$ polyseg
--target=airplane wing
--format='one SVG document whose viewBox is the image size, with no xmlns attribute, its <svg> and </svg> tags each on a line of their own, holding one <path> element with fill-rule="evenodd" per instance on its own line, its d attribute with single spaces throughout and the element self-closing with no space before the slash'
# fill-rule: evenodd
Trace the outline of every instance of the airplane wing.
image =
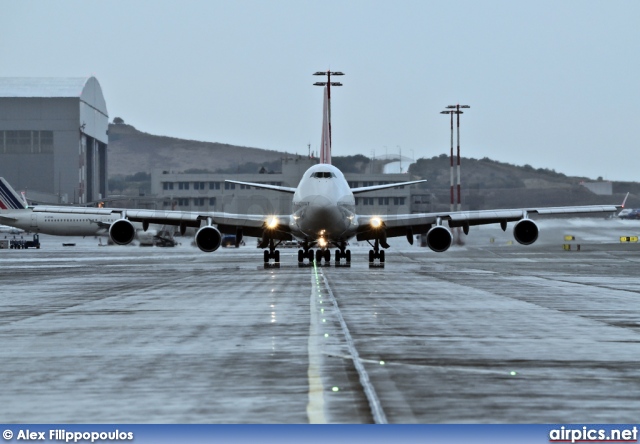
<svg viewBox="0 0 640 444">
<path fill-rule="evenodd" d="M 386 232 L 386 237 L 391 237 L 427 233 L 432 226 L 447 223 L 449 227 L 463 227 L 467 233 L 468 226 L 490 224 L 501 224 L 502 229 L 506 229 L 506 223 L 526 219 L 532 214 L 547 215 L 557 215 L 614 212 L 620 209 L 623 205 L 594 205 L 588 206 L 549 207 L 514 209 L 427 213 L 405 214 L 381 216 L 358 216 L 358 229 L 357 240 L 373 239 L 377 237 L 376 228 L 382 225 Z"/>
<path fill-rule="evenodd" d="M 18 219 L 17 218 L 9 217 L 0 215 L 0 223 L 5 224 L 9 223 L 9 224 L 14 222 Z"/>
<path fill-rule="evenodd" d="M 259 188 L 272 190 L 280 192 L 288 193 L 292 194 L 296 192 L 296 188 L 291 187 L 287 187 L 274 185 L 257 183 L 237 181 L 231 180 L 224 180 L 226 182 Z"/>
<path fill-rule="evenodd" d="M 366 192 L 398 187 L 410 185 L 420 183 L 427 182 L 427 180 L 417 180 L 413 181 L 394 183 L 370 186 L 360 187 L 350 189 L 354 195 L 357 194 Z"/>
<path fill-rule="evenodd" d="M 102 215 L 118 215 L 133 222 L 179 226 L 183 228 L 190 227 L 198 228 L 207 224 L 209 220 L 223 233 L 235 234 L 238 228 L 242 229 L 244 235 L 255 237 L 262 237 L 263 232 L 267 225 L 276 219 L 277 223 L 276 231 L 285 239 L 289 239 L 290 228 L 289 223 L 290 216 L 274 215 L 245 215 L 220 212 L 202 212 L 170 211 L 135 209 L 103 208 L 76 207 L 66 206 L 48 206 L 38 205 L 33 208 L 33 212 L 47 212 L 69 214 Z"/>
</svg>

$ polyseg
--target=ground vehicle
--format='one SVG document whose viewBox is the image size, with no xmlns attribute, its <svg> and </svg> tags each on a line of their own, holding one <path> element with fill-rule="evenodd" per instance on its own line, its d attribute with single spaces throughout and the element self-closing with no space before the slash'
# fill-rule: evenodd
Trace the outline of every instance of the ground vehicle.
<svg viewBox="0 0 640 444">
<path fill-rule="evenodd" d="M 39 249 L 40 247 L 39 237 L 38 233 L 33 235 L 33 240 L 15 239 L 10 240 L 9 245 L 9 249 L 20 249 L 35 248 Z"/>
</svg>

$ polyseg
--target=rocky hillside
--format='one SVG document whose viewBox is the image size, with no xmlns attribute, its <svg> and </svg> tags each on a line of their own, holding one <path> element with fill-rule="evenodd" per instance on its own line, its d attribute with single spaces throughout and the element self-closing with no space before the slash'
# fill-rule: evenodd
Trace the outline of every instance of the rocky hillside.
<svg viewBox="0 0 640 444">
<path fill-rule="evenodd" d="M 144 133 L 122 122 L 111 124 L 109 128 L 109 161 L 110 191 L 127 193 L 149 188 L 148 174 L 154 169 L 170 170 L 178 172 L 190 170 L 208 171 L 245 172 L 257 171 L 261 165 L 276 172 L 279 168 L 279 160 L 288 153 L 224 144 L 180 139 Z M 599 196 L 586 189 L 580 182 L 595 180 L 587 177 L 570 177 L 550 169 L 536 169 L 528 165 L 517 166 L 485 158 L 479 159 L 463 158 L 461 162 L 463 207 L 467 209 L 510 208 L 541 206 L 587 205 L 621 202 L 625 192 L 631 192 L 627 207 L 640 208 L 640 182 L 613 182 L 613 196 Z M 420 159 L 410 167 L 411 177 L 428 179 L 423 191 L 431 195 L 432 208 L 441 210 L 449 208 L 450 162 L 447 153 L 429 158 Z M 362 173 L 370 171 L 369 158 L 362 155 L 334 157 L 334 164 L 344 172 Z M 141 183 L 137 178 L 137 173 L 145 173 Z"/>
<path fill-rule="evenodd" d="M 141 172 L 149 173 L 154 169 L 172 170 L 178 172 L 192 169 L 216 171 L 228 169 L 240 164 L 253 163 L 260 164 L 279 160 L 287 154 L 280 152 L 248 147 L 242 147 L 219 143 L 204 142 L 153 135 L 139 131 L 131 125 L 121 124 L 109 124 L 109 144 L 108 151 L 110 176 L 126 176 Z"/>
</svg>

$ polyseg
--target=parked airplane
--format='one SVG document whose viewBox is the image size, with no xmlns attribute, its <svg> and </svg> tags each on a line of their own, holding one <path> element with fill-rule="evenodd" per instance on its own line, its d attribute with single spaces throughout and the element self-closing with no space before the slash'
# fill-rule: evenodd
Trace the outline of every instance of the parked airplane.
<svg viewBox="0 0 640 444">
<path fill-rule="evenodd" d="M 372 191 L 424 182 L 420 180 L 381 185 L 351 188 L 340 170 L 330 164 L 330 144 L 323 140 L 321 157 L 326 162 L 312 166 L 305 172 L 296 188 L 229 180 L 228 182 L 292 194 L 292 211 L 291 215 L 235 214 L 216 212 L 158 211 L 158 210 L 45 206 L 35 206 L 24 218 L 31 232 L 36 227 L 53 226 L 55 222 L 71 224 L 73 220 L 96 225 L 98 221 L 109 224 L 108 233 L 113 242 L 122 246 L 132 242 L 136 234 L 135 222 L 141 222 L 145 231 L 151 223 L 179 226 L 182 234 L 189 227 L 197 228 L 195 243 L 203 252 L 214 252 L 220 247 L 223 234 L 234 234 L 238 243 L 244 235 L 261 238 L 258 247 L 264 249 L 264 262 L 280 262 L 279 246 L 281 242 L 297 239 L 301 247 L 298 253 L 298 262 L 331 260 L 331 248 L 336 248 L 334 257 L 337 265 L 343 258 L 348 265 L 351 261 L 351 251 L 347 248 L 350 238 L 368 242 L 373 247 L 369 252 L 369 262 L 385 262 L 385 249 L 389 248 L 387 238 L 405 236 L 411 245 L 415 234 L 426 234 L 427 245 L 435 252 L 444 252 L 451 246 L 453 237 L 449 228 L 462 227 L 466 235 L 471 225 L 498 224 L 505 230 L 508 222 L 516 222 L 512 233 L 519 244 L 530 245 L 537 240 L 539 231 L 535 222 L 528 217 L 532 214 L 557 215 L 562 214 L 615 212 L 624 205 L 581 206 L 492 210 L 389 215 L 357 215 L 355 211 L 355 195 Z M 16 192 L 1 178 L 0 208 L 11 208 L 8 214 L 0 213 L 0 223 L 15 226 L 25 226 L 15 215 L 20 204 Z"/>
<path fill-rule="evenodd" d="M 114 214 L 81 214 L 73 212 L 64 212 L 60 210 L 68 207 L 55 207 L 59 211 L 42 211 L 40 206 L 29 206 L 23 193 L 20 197 L 4 178 L 0 178 L 0 222 L 7 225 L 0 225 L 0 232 L 5 232 L 1 227 L 5 227 L 9 233 L 19 233 L 25 231 L 64 236 L 83 236 L 108 235 L 109 229 L 112 223 L 118 220 L 119 216 Z M 139 238 L 140 244 L 149 245 L 175 246 L 175 241 L 171 233 L 166 230 L 161 226 L 146 230 Z M 142 224 L 136 223 L 136 232 L 142 231 Z"/>
<path fill-rule="evenodd" d="M 24 230 L 10 226 L 4 225 L 0 225 L 0 233 L 9 234 L 20 234 L 24 233 Z"/>
<path fill-rule="evenodd" d="M 27 231 L 47 234 L 67 236 L 71 235 L 78 236 L 98 235 L 107 233 L 109 226 L 118 219 L 117 215 L 105 214 L 91 214 L 67 213 L 60 211 L 52 212 L 34 211 L 40 206 L 30 207 L 20 197 L 4 178 L 0 178 L 0 223 Z M 56 207 L 61 210 L 66 207 Z"/>
</svg>

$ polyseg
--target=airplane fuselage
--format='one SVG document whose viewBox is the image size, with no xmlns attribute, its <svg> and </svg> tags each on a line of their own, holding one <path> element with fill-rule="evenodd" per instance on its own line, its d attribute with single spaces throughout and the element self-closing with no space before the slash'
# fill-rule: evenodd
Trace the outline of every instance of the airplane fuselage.
<svg viewBox="0 0 640 444">
<path fill-rule="evenodd" d="M 67 236 L 91 236 L 101 234 L 106 234 L 105 224 L 107 226 L 118 219 L 115 215 L 104 216 L 66 213 L 33 212 L 30 208 L 22 210 L 11 210 L 1 213 L 4 217 L 15 219 L 11 222 L 11 226 L 30 232 Z"/>
<path fill-rule="evenodd" d="M 319 164 L 311 167 L 305 172 L 293 197 L 292 204 L 293 213 L 290 224 L 291 231 L 296 238 L 309 241 L 324 240 L 328 242 L 344 242 L 355 234 L 357 227 L 355 215 L 355 198 L 342 172 L 337 168 L 329 164 Z"/>
</svg>

